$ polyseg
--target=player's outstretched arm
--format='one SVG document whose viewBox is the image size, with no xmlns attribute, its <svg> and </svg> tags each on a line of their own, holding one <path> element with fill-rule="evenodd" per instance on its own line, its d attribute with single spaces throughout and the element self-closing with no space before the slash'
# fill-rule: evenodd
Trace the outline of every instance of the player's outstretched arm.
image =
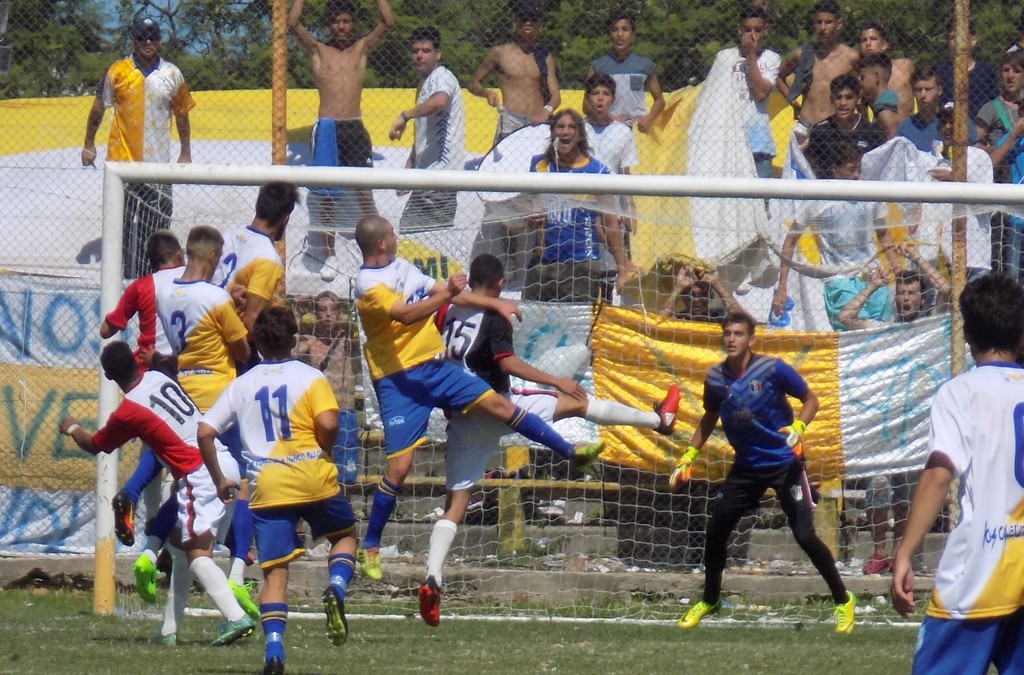
<svg viewBox="0 0 1024 675">
<path fill-rule="evenodd" d="M 102 450 L 94 443 L 92 435 L 85 431 L 80 425 L 76 419 L 71 416 L 62 421 L 59 428 L 61 433 L 70 436 L 81 449 L 93 455 L 97 455 Z"/>
<path fill-rule="evenodd" d="M 940 513 L 955 474 L 955 468 L 949 457 L 940 451 L 933 451 L 929 456 L 920 480 L 914 494 L 904 535 L 894 555 L 893 576 L 891 584 L 891 592 L 894 607 L 905 617 L 914 611 L 913 590 L 913 575 L 911 560 L 913 553 L 921 543 L 937 517 Z"/>
<path fill-rule="evenodd" d="M 390 318 L 401 323 L 408 325 L 429 317 L 445 304 L 450 301 L 454 303 L 454 298 L 462 293 L 467 281 L 465 272 L 460 272 L 450 278 L 447 284 L 435 283 L 431 289 L 427 298 L 417 302 L 409 303 L 398 301 L 394 303 L 389 311 Z"/>
<path fill-rule="evenodd" d="M 459 306 L 471 306 L 481 309 L 494 311 L 504 317 L 511 325 L 514 318 L 522 321 L 522 314 L 515 302 L 501 298 L 496 298 L 473 292 L 472 290 L 465 290 L 452 300 L 452 304 Z"/>
<path fill-rule="evenodd" d="M 504 357 L 499 362 L 500 369 L 505 373 L 533 383 L 554 387 L 560 392 L 579 400 L 588 400 L 588 393 L 573 378 L 558 378 L 525 362 L 515 355 Z"/>
</svg>

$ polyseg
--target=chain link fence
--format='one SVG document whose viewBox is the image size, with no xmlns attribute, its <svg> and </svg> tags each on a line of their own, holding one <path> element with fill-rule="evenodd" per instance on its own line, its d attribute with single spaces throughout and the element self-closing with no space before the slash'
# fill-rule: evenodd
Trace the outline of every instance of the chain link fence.
<svg viewBox="0 0 1024 675">
<path fill-rule="evenodd" d="M 94 532 L 93 464 L 56 430 L 66 415 L 95 420 L 103 163 L 127 159 L 269 166 L 278 146 L 286 163 L 509 172 L 601 171 L 656 175 L 943 180 L 952 176 L 952 61 L 948 29 L 954 3 L 828 2 L 607 2 L 380 0 L 347 6 L 311 0 L 298 12 L 283 2 L 77 0 L 0 2 L 0 222 L 7 244 L 0 259 L 0 361 L 3 410 L 0 450 L 0 553 L 89 552 Z M 539 525 L 575 523 L 614 530 L 610 550 L 589 552 L 628 565 L 698 565 L 708 496 L 726 472 L 732 451 L 718 434 L 687 495 L 668 495 L 664 480 L 699 417 L 703 374 L 720 356 L 716 321 L 737 304 L 763 325 L 765 349 L 794 363 L 826 402 L 808 442 L 811 471 L 831 514 L 820 523 L 850 573 L 885 571 L 887 540 L 900 531 L 911 470 L 923 459 L 928 400 L 949 373 L 952 208 L 909 203 L 841 205 L 787 201 L 513 195 L 463 190 L 455 183 L 450 191 L 304 190 L 304 207 L 292 219 L 284 245 L 285 293 L 314 334 L 313 299 L 327 289 L 347 308 L 360 259 L 351 237 L 356 219 L 374 209 L 399 227 L 401 254 L 441 280 L 487 251 L 505 263 L 509 291 L 539 318 L 516 334 L 524 358 L 579 345 L 551 367 L 583 380 L 601 396 L 648 407 L 676 380 L 686 392 L 675 439 L 584 425 L 580 437 L 608 439 L 603 481 L 622 486 L 621 498 L 530 497 L 530 516 Z M 970 93 L 953 107 L 968 118 L 967 180 L 1018 182 L 1012 151 L 992 156 L 1015 123 L 1024 62 L 1009 55 L 1018 48 L 1020 7 L 991 1 L 971 5 Z M 159 198 L 141 196 L 126 239 L 126 280 L 146 273 L 140 252 L 147 227 L 167 226 L 182 240 L 194 224 L 235 227 L 251 221 L 256 187 L 174 185 Z M 1015 208 L 966 208 L 968 272 L 996 267 L 1019 273 L 1021 240 Z M 357 473 L 379 474 L 374 401 L 356 366 L 345 387 L 355 386 L 364 446 Z M 734 560 L 756 568 L 775 553 L 756 536 L 780 525 L 768 502 L 756 518 L 746 519 Z M 443 496 L 420 489 L 401 514 L 411 524 L 429 517 Z M 286 66 L 274 57 L 273 12 L 289 29 Z M 127 85 L 142 62 L 149 98 L 126 104 Z M 157 124 L 143 133 L 160 147 L 134 147 L 132 124 Z M 426 528 L 402 540 L 417 554 L 426 549 Z M 436 473 L 444 460 L 424 458 L 420 474 Z M 121 476 L 131 471 L 136 448 L 122 454 Z M 273 107 L 285 112 L 283 129 L 274 123 Z M 590 302 L 605 308 L 591 323 Z M 272 86 L 277 66 L 287 86 Z"/>
</svg>

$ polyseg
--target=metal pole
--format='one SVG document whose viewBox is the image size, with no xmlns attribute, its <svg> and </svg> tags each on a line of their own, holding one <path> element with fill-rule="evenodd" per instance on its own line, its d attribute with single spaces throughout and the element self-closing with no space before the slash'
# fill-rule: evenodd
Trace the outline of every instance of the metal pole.
<svg viewBox="0 0 1024 675">
<path fill-rule="evenodd" d="M 970 57 L 969 40 L 969 0 L 955 0 L 955 33 L 953 61 L 954 69 L 954 137 L 952 163 L 954 181 L 965 182 L 967 174 L 968 121 L 968 82 Z M 958 299 L 966 282 L 966 218 L 962 216 L 952 219 L 952 283 L 953 287 L 951 344 L 950 348 L 951 372 L 954 376 L 964 371 L 966 362 L 966 350 L 963 335 L 963 318 L 959 309 Z"/>
<path fill-rule="evenodd" d="M 286 0 L 273 0 L 272 9 L 272 78 L 271 82 L 272 102 L 272 164 L 284 164 L 286 160 L 287 120 L 287 48 L 286 44 L 287 22 L 287 11 Z"/>
</svg>

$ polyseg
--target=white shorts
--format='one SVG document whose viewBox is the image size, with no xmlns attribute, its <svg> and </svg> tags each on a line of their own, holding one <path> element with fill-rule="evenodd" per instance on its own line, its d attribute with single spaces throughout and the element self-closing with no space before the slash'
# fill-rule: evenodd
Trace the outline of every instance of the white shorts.
<svg viewBox="0 0 1024 675">
<path fill-rule="evenodd" d="M 209 531 L 214 533 L 216 539 L 226 532 L 230 524 L 233 507 L 225 504 L 218 498 L 216 486 L 204 464 L 178 481 L 178 524 L 181 529 L 182 543 L 187 542 Z M 218 458 L 222 471 L 227 478 L 236 482 L 240 481 L 240 473 L 237 463 L 226 450 L 218 449 Z"/>
<path fill-rule="evenodd" d="M 484 473 L 491 456 L 498 447 L 501 437 L 514 431 L 506 424 L 488 415 L 473 413 L 464 415 L 456 414 L 450 421 L 447 428 L 448 437 L 445 464 L 446 486 L 448 490 L 465 490 L 471 488 Z M 527 412 L 536 414 L 549 424 L 553 421 L 558 399 L 558 392 L 542 390 L 513 390 L 507 397 L 514 404 Z"/>
</svg>

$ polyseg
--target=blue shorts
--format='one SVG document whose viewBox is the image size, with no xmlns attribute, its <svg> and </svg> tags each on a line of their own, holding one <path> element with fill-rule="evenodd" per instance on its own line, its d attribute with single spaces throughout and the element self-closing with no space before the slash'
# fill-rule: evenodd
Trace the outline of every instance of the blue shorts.
<svg viewBox="0 0 1024 675">
<path fill-rule="evenodd" d="M 448 362 L 435 359 L 407 370 L 386 376 L 373 383 L 380 406 L 380 412 L 384 427 L 386 454 L 390 457 L 410 451 L 424 442 L 430 413 L 435 408 L 442 408 L 457 412 L 465 412 L 474 404 L 493 392 L 490 386 L 482 379 Z"/>
<path fill-rule="evenodd" d="M 296 531 L 297 521 L 301 518 L 309 524 L 313 538 L 339 536 L 354 533 L 355 517 L 350 505 L 341 490 L 336 495 L 327 499 L 299 505 L 259 509 L 251 509 L 260 568 L 265 569 L 287 563 L 303 554 L 305 549 Z"/>
<path fill-rule="evenodd" d="M 925 617 L 919 632 L 912 670 L 912 675 L 983 675 L 988 672 L 989 664 L 994 664 L 1001 675 L 1024 675 L 1024 607 L 1010 615 L 989 619 L 954 620 Z"/>
</svg>

